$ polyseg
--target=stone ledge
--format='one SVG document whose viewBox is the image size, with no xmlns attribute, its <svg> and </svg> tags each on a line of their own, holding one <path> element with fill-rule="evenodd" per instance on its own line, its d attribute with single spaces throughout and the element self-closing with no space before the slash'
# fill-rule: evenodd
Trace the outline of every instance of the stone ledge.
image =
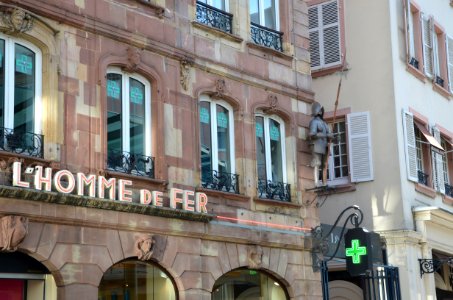
<svg viewBox="0 0 453 300">
<path fill-rule="evenodd" d="M 207 223 L 212 220 L 215 216 L 211 214 L 201 214 L 177 209 L 173 209 L 165 207 L 157 207 L 135 203 L 131 204 L 117 201 L 118 200 L 106 200 L 98 198 L 93 198 L 69 194 L 62 194 L 54 192 L 36 191 L 36 190 L 5 186 L 0 186 L 0 197 L 29 200 L 34 201 L 55 204 L 94 208 L 115 211 L 170 218 L 174 218 L 193 221 L 203 222 Z"/>
<path fill-rule="evenodd" d="M 201 29 L 213 34 L 224 38 L 234 42 L 240 43 L 244 40 L 242 38 L 236 35 L 226 32 L 223 31 L 213 27 L 200 23 L 196 21 L 193 21 L 191 22 L 193 26 Z"/>
<path fill-rule="evenodd" d="M 253 42 L 248 42 L 246 43 L 250 50 L 251 49 L 255 49 L 259 50 L 264 53 L 270 55 L 282 58 L 283 59 L 288 61 L 292 61 L 294 58 L 293 56 L 277 50 L 263 46 L 257 44 Z"/>
<path fill-rule="evenodd" d="M 433 189 L 427 186 L 417 183 L 415 185 L 415 190 L 420 193 L 434 199 L 436 196 L 436 191 Z"/>
<path fill-rule="evenodd" d="M 258 203 L 263 204 L 274 206 L 286 206 L 292 208 L 298 209 L 302 207 L 302 205 L 300 204 L 289 202 L 274 200 L 260 198 L 256 197 L 255 199 L 254 197 L 254 202 Z"/>
<path fill-rule="evenodd" d="M 250 198 L 251 197 L 247 196 L 241 194 L 237 194 L 226 192 L 215 190 L 199 187 L 195 189 L 198 192 L 202 192 L 209 196 L 217 197 L 232 200 L 245 202 L 249 200 Z"/>
</svg>

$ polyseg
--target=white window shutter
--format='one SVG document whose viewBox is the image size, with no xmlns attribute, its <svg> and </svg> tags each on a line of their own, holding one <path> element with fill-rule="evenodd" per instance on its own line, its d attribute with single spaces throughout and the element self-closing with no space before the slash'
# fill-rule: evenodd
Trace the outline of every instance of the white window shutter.
<svg viewBox="0 0 453 300">
<path fill-rule="evenodd" d="M 432 151 L 433 171 L 432 169 L 434 188 L 435 186 L 436 190 L 444 194 L 445 192 L 445 186 L 443 168 L 444 168 L 443 163 L 443 156 L 442 154 L 437 152 L 438 151 Z M 433 135 L 435 139 L 439 142 L 439 145 L 441 143 L 441 139 L 440 130 L 435 126 L 433 126 L 432 129 Z"/>
<path fill-rule="evenodd" d="M 403 110 L 403 126 L 405 141 L 405 153 L 408 179 L 415 182 L 418 182 L 417 162 L 416 153 L 416 147 L 414 126 L 414 122 L 412 113 Z"/>
<path fill-rule="evenodd" d="M 348 137 L 349 160 L 350 164 L 350 173 L 352 182 L 359 182 L 370 181 L 374 179 L 373 171 L 372 154 L 371 140 L 370 117 L 369 112 L 361 112 L 357 113 L 352 113 L 347 115 Z"/>
<path fill-rule="evenodd" d="M 415 51 L 414 34 L 413 27 L 414 29 L 413 22 L 413 18 L 411 10 L 410 1 L 411 0 L 405 0 L 406 9 L 405 13 L 407 22 L 406 26 L 406 41 L 408 44 L 408 51 L 409 57 L 407 58 L 409 63 L 411 59 L 413 56 L 415 59 Z"/>
<path fill-rule="evenodd" d="M 429 77 L 433 77 L 433 25 L 432 18 L 427 17 L 429 16 L 422 15 L 421 20 L 422 33 L 423 49 L 423 54 L 424 70 L 425 74 Z"/>
<path fill-rule="evenodd" d="M 311 66 L 313 70 L 337 65 L 341 63 L 341 53 L 339 11 L 338 0 L 333 0 L 309 7 L 308 11 L 309 17 L 309 30 L 310 44 Z"/>
<path fill-rule="evenodd" d="M 337 0 L 323 4 L 322 5 L 322 20 L 323 26 L 322 30 L 323 38 L 323 50 L 324 64 L 326 67 L 337 64 L 341 63 L 340 44 L 340 35 L 339 16 L 338 5 Z"/>
<path fill-rule="evenodd" d="M 453 94 L 453 38 L 447 35 L 446 42 L 447 49 L 448 71 L 449 86 L 450 92 L 452 92 Z"/>
</svg>

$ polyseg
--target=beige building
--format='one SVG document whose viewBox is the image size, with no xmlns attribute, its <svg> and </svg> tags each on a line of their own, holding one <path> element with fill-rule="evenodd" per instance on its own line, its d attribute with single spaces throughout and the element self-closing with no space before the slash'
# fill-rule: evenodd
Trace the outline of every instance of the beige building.
<svg viewBox="0 0 453 300">
<path fill-rule="evenodd" d="M 307 167 L 310 157 L 305 138 L 313 96 L 310 71 L 307 4 L 303 1 L 224 0 L 184 1 L 147 0 L 23 0 L 1 2 L 0 11 L 0 299 L 198 299 L 321 299 L 320 274 L 312 271 L 310 229 L 319 223 L 317 209 L 312 205 L 314 194 L 304 190 L 313 185 L 312 169 Z"/>
<path fill-rule="evenodd" d="M 340 77 L 342 81 L 339 103 L 333 128 L 340 138 L 332 147 L 329 163 L 329 188 L 318 196 L 321 223 L 331 224 L 341 210 L 350 205 L 359 205 L 365 214 L 364 226 L 381 234 L 385 244 L 385 254 L 388 264 L 399 268 L 402 299 L 449 299 L 453 295 L 452 288 L 453 194 L 452 185 L 453 169 L 453 122 L 451 117 L 453 82 L 453 7 L 450 1 L 407 0 L 373 1 L 309 1 L 312 76 L 315 99 L 323 104 L 326 110 L 326 120 L 334 123 L 334 105 Z M 331 271 L 333 277 L 343 273 L 339 260 L 336 275 Z"/>
</svg>

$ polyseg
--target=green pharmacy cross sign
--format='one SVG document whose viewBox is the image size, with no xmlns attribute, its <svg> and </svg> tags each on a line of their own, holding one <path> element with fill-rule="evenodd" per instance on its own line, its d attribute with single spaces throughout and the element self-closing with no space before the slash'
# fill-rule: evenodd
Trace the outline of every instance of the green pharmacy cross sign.
<svg viewBox="0 0 453 300">
<path fill-rule="evenodd" d="M 347 257 L 352 257 L 352 260 L 353 264 L 360 264 L 362 255 L 367 255 L 367 247 L 363 246 L 360 246 L 360 241 L 357 239 L 353 239 L 351 242 L 352 244 L 350 248 L 346 248 L 345 251 Z"/>
</svg>

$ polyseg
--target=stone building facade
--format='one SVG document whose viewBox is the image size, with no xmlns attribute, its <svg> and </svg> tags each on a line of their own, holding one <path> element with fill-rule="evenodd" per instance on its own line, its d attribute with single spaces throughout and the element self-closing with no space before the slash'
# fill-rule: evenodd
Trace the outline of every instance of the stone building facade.
<svg viewBox="0 0 453 300">
<path fill-rule="evenodd" d="M 313 184 L 305 135 L 312 99 L 308 44 L 308 22 L 306 2 L 301 0 L 277 0 L 268 8 L 264 1 L 126 0 L 19 0 L 0 3 L 0 32 L 3 87 L 0 152 L 1 181 L 0 198 L 1 235 L 0 258 L 10 269 L 0 268 L 0 294 L 17 283 L 23 300 L 42 292 L 36 299 L 135 299 L 127 283 L 116 296 L 105 280 L 139 264 L 155 267 L 174 289 L 174 294 L 160 294 L 148 275 L 142 278 L 148 295 L 155 293 L 166 299 L 216 299 L 241 298 L 236 290 L 225 290 L 223 297 L 215 295 L 232 272 L 242 278 L 261 276 L 255 289 L 263 288 L 263 280 L 270 280 L 280 289 L 271 291 L 283 299 L 321 299 L 320 276 L 312 271 L 309 229 L 318 223 L 317 209 L 312 205 L 315 196 L 307 191 Z M 20 269 L 19 265 L 28 260 L 38 262 L 42 275 L 31 274 L 29 265 Z"/>
</svg>

